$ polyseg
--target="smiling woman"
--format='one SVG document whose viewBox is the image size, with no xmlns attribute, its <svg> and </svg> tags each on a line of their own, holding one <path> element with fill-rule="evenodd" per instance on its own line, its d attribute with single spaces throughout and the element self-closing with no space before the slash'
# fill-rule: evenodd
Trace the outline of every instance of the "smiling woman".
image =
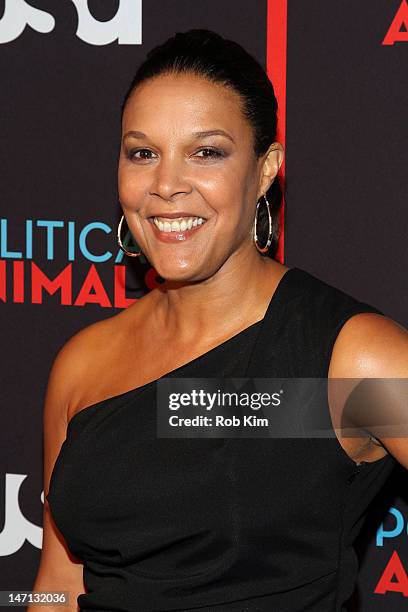
<svg viewBox="0 0 408 612">
<path fill-rule="evenodd" d="M 189 46 L 185 45 L 185 38 L 181 33 L 148 54 L 147 60 L 138 70 L 125 97 L 122 107 L 123 138 L 119 166 L 119 196 L 129 228 L 138 239 L 142 251 L 162 277 L 176 279 L 179 267 L 179 279 L 202 280 L 212 273 L 220 257 L 224 260 L 232 241 L 237 245 L 243 242 L 241 250 L 233 258 L 247 257 L 246 248 L 251 245 L 255 210 L 248 202 L 260 202 L 257 212 L 258 248 L 273 258 L 278 245 L 279 213 L 282 198 L 277 173 L 283 160 L 283 146 L 275 140 L 277 124 L 277 103 L 271 83 L 260 66 L 238 44 L 231 41 L 226 45 L 218 35 L 198 30 L 189 34 Z M 202 249 L 214 256 L 201 258 L 204 268 L 193 271 L 182 257 L 187 248 L 191 257 Z M 183 217 L 203 218 L 208 224 L 198 224 L 199 231 L 188 229 L 169 219 L 181 221 Z M 177 248 L 160 250 L 161 242 L 177 244 Z M 158 232 L 152 233 L 152 221 L 156 217 Z M 220 61 L 219 52 L 224 53 L 225 61 Z"/>
<path fill-rule="evenodd" d="M 259 178 L 266 161 L 263 155 L 259 160 L 255 157 L 252 130 L 242 113 L 239 95 L 222 85 L 212 83 L 203 77 L 183 73 L 161 75 L 143 82 L 133 89 L 126 104 L 123 116 L 124 136 L 119 165 L 119 196 L 129 228 L 140 244 L 145 255 L 162 277 L 174 280 L 203 280 L 213 274 L 220 260 L 224 261 L 232 244 L 242 245 L 234 258 L 247 257 L 245 252 L 250 244 L 254 210 L 247 202 L 256 199 L 256 191 L 260 189 Z M 272 167 L 276 172 L 282 160 L 281 146 L 276 143 L 269 152 L 263 178 L 265 191 L 269 186 L 264 179 L 273 180 Z M 128 128 L 139 123 L 149 126 L 148 134 Z M 200 126 L 207 125 L 223 125 L 229 129 L 199 130 Z M 154 111 L 150 105 L 150 100 L 156 100 Z M 176 245 L 169 250 L 168 244 Z"/>
<path fill-rule="evenodd" d="M 125 220 L 146 258 L 166 282 L 115 316 L 82 329 L 61 348 L 50 374 L 44 410 L 44 541 L 35 590 L 69 590 L 72 609 L 127 612 L 161 610 L 316 612 L 343 611 L 355 585 L 358 566 L 353 544 L 368 508 L 398 460 L 408 468 L 408 448 L 403 440 L 340 436 L 330 421 L 332 402 L 325 396 L 319 409 L 328 429 L 328 438 L 286 437 L 229 437 L 165 438 L 157 436 L 156 383 L 163 378 L 311 378 L 408 377 L 408 333 L 369 304 L 360 301 L 297 267 L 289 268 L 274 260 L 279 231 L 278 216 L 281 198 L 277 174 L 283 160 L 283 146 L 276 140 L 277 104 L 272 85 L 262 67 L 240 45 L 208 30 L 194 30 L 176 35 L 150 52 L 136 74 L 123 103 L 121 144 L 118 173 L 119 196 L 123 214 L 117 234 L 122 249 L 121 232 Z M 293 411 L 292 431 L 305 431 L 306 399 Z"/>
</svg>

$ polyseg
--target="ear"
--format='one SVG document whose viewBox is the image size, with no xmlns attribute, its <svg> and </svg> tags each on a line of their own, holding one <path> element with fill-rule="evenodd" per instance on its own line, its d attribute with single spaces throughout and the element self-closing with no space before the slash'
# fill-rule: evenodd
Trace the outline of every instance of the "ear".
<svg viewBox="0 0 408 612">
<path fill-rule="evenodd" d="M 280 142 L 273 142 L 270 146 L 267 152 L 260 160 L 260 175 L 257 199 L 258 199 L 268 191 L 280 168 L 284 158 L 284 149 Z"/>
</svg>

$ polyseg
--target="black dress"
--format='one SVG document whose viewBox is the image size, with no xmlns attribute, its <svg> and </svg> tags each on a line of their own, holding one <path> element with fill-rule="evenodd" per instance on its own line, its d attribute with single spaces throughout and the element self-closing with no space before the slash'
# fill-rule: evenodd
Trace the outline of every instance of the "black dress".
<svg viewBox="0 0 408 612">
<path fill-rule="evenodd" d="M 368 507 L 397 462 L 389 455 L 370 463 L 355 463 L 346 453 L 333 433 L 332 438 L 205 438 L 173 439 L 156 437 L 155 381 L 84 408 L 69 421 L 67 435 L 53 470 L 48 497 L 52 514 L 72 553 L 83 561 L 86 593 L 78 596 L 80 610 L 151 612 L 155 611 L 246 612 L 316 612 L 343 611 L 356 583 L 358 565 L 353 546 Z M 270 302 L 264 318 L 213 349 L 166 375 L 170 377 L 327 377 L 332 347 L 339 331 L 349 317 L 360 312 L 381 312 L 295 266 L 284 274 Z"/>
</svg>

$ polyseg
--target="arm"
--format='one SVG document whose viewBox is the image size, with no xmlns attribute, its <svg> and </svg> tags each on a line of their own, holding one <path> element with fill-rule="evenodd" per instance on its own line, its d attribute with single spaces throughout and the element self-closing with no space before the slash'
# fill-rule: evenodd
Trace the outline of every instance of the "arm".
<svg viewBox="0 0 408 612">
<path fill-rule="evenodd" d="M 367 432 L 377 438 L 388 452 L 404 467 L 408 470 L 408 331 L 393 320 L 375 313 L 361 313 L 350 318 L 341 329 L 334 345 L 328 378 L 348 378 L 356 380 L 336 386 L 336 403 L 335 410 L 337 419 L 346 412 L 346 422 L 352 422 L 358 428 Z M 363 390 L 353 401 L 352 393 L 357 387 L 358 383 Z M 391 379 L 388 381 L 376 380 L 372 382 L 368 379 Z"/>
<path fill-rule="evenodd" d="M 78 595 L 86 592 L 83 580 L 83 565 L 79 560 L 74 558 L 69 551 L 62 535 L 59 531 L 53 520 L 48 502 L 45 497 L 48 493 L 51 473 L 62 444 L 66 437 L 67 419 L 67 411 L 69 403 L 68 390 L 72 388 L 73 381 L 77 379 L 77 373 L 83 359 L 84 352 L 78 344 L 75 335 L 59 352 L 52 366 L 48 382 L 43 413 L 44 441 L 44 497 L 43 520 L 43 538 L 40 562 L 35 582 L 32 591 L 69 591 L 69 607 L 32 605 L 27 608 L 28 612 L 59 612 L 63 609 L 71 612 L 75 612 L 79 610 L 76 600 Z"/>
</svg>

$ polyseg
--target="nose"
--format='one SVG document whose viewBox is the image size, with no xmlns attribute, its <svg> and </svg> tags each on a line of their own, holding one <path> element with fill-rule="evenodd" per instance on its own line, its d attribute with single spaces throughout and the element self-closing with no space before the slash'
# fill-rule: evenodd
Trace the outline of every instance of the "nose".
<svg viewBox="0 0 408 612">
<path fill-rule="evenodd" d="M 155 167 L 150 192 L 151 195 L 156 195 L 165 200 L 170 200 L 176 195 L 183 193 L 191 193 L 191 187 L 185 178 L 184 175 L 181 162 L 175 159 L 165 158 L 167 159 L 161 158 Z"/>
</svg>

